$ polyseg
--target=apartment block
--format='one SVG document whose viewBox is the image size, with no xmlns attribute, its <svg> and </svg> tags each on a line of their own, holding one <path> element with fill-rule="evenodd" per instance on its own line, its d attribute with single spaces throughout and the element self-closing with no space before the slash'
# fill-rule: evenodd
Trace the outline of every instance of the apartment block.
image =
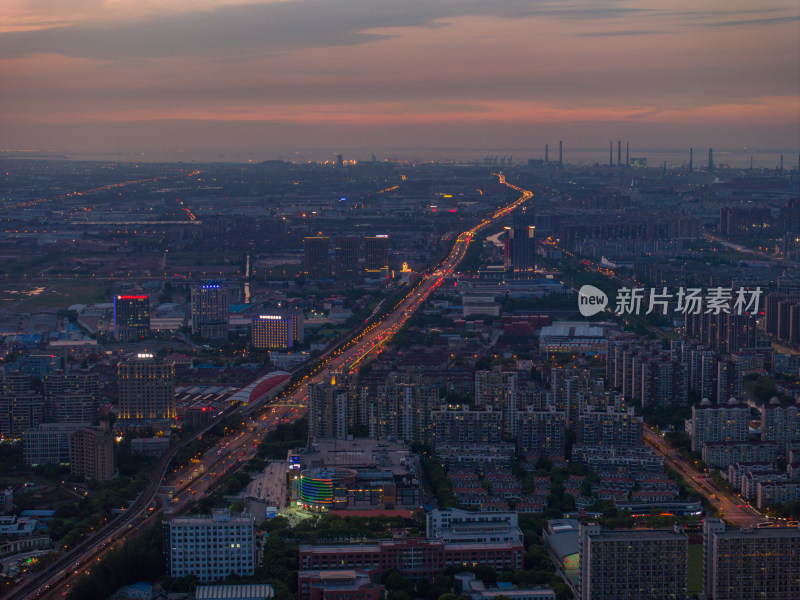
<svg viewBox="0 0 800 600">
<path fill-rule="evenodd" d="M 703 525 L 704 545 L 704 592 L 708 600 L 750 600 L 758 598 L 773 600 L 797 600 L 800 596 L 800 528 L 728 529 L 721 519 L 706 519 Z"/>
<path fill-rule="evenodd" d="M 692 451 L 700 452 L 706 442 L 739 441 L 745 441 L 748 437 L 748 423 L 750 410 L 748 406 L 738 403 L 732 398 L 727 404 L 712 406 L 709 400 L 704 399 L 700 406 L 692 406 L 692 426 L 691 447 Z"/>
<path fill-rule="evenodd" d="M 578 588 L 580 600 L 673 600 L 686 597 L 688 570 L 688 536 L 679 528 L 672 530 L 606 530 L 595 524 L 581 524 L 579 533 L 580 561 Z"/>
</svg>

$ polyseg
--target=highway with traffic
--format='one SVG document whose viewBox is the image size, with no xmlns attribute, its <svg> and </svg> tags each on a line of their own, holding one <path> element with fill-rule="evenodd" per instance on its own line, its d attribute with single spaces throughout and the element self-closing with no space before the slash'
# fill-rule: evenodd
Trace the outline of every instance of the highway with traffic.
<svg viewBox="0 0 800 600">
<path fill-rule="evenodd" d="M 302 418 L 307 412 L 307 384 L 326 381 L 332 372 L 354 372 L 367 357 L 381 352 L 389 341 L 446 278 L 454 274 L 476 235 L 532 198 L 533 193 L 506 182 L 505 176 L 501 173 L 496 175 L 500 183 L 521 193 L 520 197 L 513 202 L 500 208 L 472 228 L 458 235 L 451 251 L 438 266 L 423 273 L 420 281 L 385 316 L 323 354 L 316 368 L 291 387 L 287 393 L 249 418 L 243 431 L 225 437 L 186 467 L 168 472 L 169 464 L 178 450 L 227 416 L 241 411 L 243 407 L 230 407 L 200 432 L 170 449 L 169 453 L 160 459 L 145 489 L 131 507 L 120 517 L 110 522 L 95 534 L 85 539 L 43 570 L 30 576 L 9 592 L 7 600 L 21 600 L 28 598 L 47 600 L 65 595 L 73 582 L 85 573 L 108 552 L 141 531 L 153 516 L 161 511 L 157 498 L 171 490 L 172 500 L 167 503 L 168 511 L 177 514 L 188 507 L 255 455 L 259 440 L 270 430 L 278 425 Z"/>
<path fill-rule="evenodd" d="M 666 465 L 681 476 L 688 485 L 705 497 L 711 506 L 720 513 L 721 518 L 738 527 L 752 527 L 769 520 L 763 516 L 751 505 L 739 496 L 717 486 L 707 472 L 701 471 L 683 457 L 678 450 L 672 447 L 655 431 L 646 425 L 643 429 L 644 435 L 644 441 L 662 455 Z"/>
</svg>

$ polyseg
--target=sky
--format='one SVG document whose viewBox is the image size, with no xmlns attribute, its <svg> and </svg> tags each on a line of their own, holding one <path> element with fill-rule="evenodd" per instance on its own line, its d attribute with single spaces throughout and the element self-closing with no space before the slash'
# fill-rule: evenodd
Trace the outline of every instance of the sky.
<svg viewBox="0 0 800 600">
<path fill-rule="evenodd" d="M 410 152 L 498 148 L 518 151 L 519 158 L 541 155 L 544 144 L 604 148 L 610 139 L 630 140 L 633 147 L 666 148 L 704 147 L 800 150 L 800 2 L 791 0 L 307 0 L 3 0 L 0 27 L 0 150 L 37 150 L 112 157 L 130 152 L 153 158 L 176 154 L 186 158 L 251 156 L 258 159 L 373 152 L 401 157 Z"/>
</svg>

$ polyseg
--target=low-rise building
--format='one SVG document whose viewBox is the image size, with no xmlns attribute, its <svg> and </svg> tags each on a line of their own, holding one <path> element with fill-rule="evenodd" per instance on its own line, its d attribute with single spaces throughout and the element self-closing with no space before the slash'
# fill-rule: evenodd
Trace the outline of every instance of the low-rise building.
<svg viewBox="0 0 800 600">
<path fill-rule="evenodd" d="M 401 538 L 365 544 L 316 545 L 300 544 L 300 570 L 330 570 L 351 569 L 363 571 L 372 577 L 393 568 L 405 576 L 413 578 L 429 578 L 448 567 L 460 567 L 466 564 L 485 564 L 499 572 L 506 570 L 519 570 L 523 568 L 524 546 L 507 541 L 503 542 L 469 543 L 447 543 L 441 540 L 413 538 Z"/>
<path fill-rule="evenodd" d="M 523 543 L 523 534 L 518 525 L 517 512 L 485 512 L 467 511 L 452 508 L 443 510 L 436 509 L 428 513 L 426 517 L 427 538 L 438 539 L 450 543 L 476 543 L 509 541 L 515 543 Z"/>
<path fill-rule="evenodd" d="M 379 600 L 384 596 L 385 586 L 371 582 L 371 577 L 362 571 L 350 570 L 300 570 L 298 574 L 298 600 Z"/>
</svg>

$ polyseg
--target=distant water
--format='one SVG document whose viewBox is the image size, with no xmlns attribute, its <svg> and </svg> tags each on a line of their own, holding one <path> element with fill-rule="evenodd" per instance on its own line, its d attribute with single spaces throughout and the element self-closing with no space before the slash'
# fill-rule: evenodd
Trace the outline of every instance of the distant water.
<svg viewBox="0 0 800 600">
<path fill-rule="evenodd" d="M 373 155 L 379 161 L 446 161 L 483 164 L 486 157 L 497 157 L 498 166 L 504 157 L 517 165 L 525 164 L 530 159 L 544 159 L 544 148 L 399 148 L 394 149 L 326 149 L 278 152 L 271 150 L 251 150 L 165 151 L 138 153 L 71 154 L 68 158 L 82 160 L 110 160 L 128 162 L 175 162 L 182 161 L 243 163 L 270 160 L 282 160 L 299 163 L 330 161 L 340 152 L 345 160 L 370 161 Z M 714 147 L 713 159 L 716 166 L 727 166 L 739 168 L 748 168 L 752 162 L 755 168 L 775 169 L 779 167 L 781 155 L 784 155 L 784 169 L 797 169 L 800 149 L 763 149 Z M 637 148 L 631 147 L 630 158 L 645 158 L 649 167 L 661 167 L 665 162 L 668 168 L 688 167 L 690 149 Z M 573 148 L 565 146 L 563 152 L 564 163 L 580 165 L 609 164 L 609 148 Z M 695 169 L 706 169 L 708 162 L 708 148 L 694 148 L 693 164 Z M 555 143 L 549 150 L 549 158 L 552 162 L 558 159 L 558 147 Z M 617 146 L 613 152 L 613 162 L 617 163 Z M 621 160 L 625 161 L 625 148 L 623 147 Z"/>
</svg>

